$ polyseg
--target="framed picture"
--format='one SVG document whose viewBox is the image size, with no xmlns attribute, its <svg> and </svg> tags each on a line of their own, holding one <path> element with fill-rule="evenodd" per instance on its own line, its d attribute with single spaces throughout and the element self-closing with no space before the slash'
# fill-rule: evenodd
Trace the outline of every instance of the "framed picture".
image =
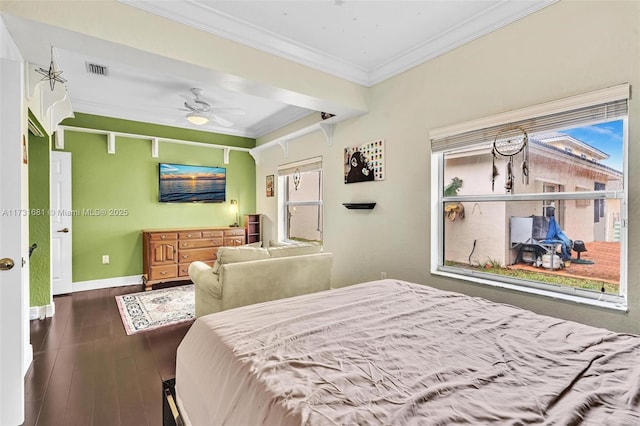
<svg viewBox="0 0 640 426">
<path fill-rule="evenodd" d="M 23 134 L 22 140 L 23 152 L 23 162 L 24 164 L 28 164 L 28 154 L 26 138 Z"/>
<path fill-rule="evenodd" d="M 385 176 L 384 171 L 384 140 L 377 140 L 358 146 L 345 148 L 344 159 L 344 180 L 345 184 L 358 182 L 383 180 Z"/>
<path fill-rule="evenodd" d="M 273 197 L 274 195 L 274 175 L 267 175 L 266 178 L 266 196 L 269 197 Z"/>
</svg>

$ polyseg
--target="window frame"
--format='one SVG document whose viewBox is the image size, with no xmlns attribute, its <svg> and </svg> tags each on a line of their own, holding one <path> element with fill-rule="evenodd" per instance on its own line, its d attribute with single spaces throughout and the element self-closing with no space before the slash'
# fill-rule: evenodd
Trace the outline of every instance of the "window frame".
<svg viewBox="0 0 640 426">
<path fill-rule="evenodd" d="M 288 208 L 292 206 L 318 206 L 321 217 L 321 227 L 323 228 L 318 231 L 323 239 L 324 233 L 324 213 L 323 209 L 324 176 L 322 164 L 322 156 L 312 158 L 282 165 L 278 167 L 278 184 L 279 188 L 278 192 L 278 241 L 293 242 L 296 240 L 291 240 L 287 234 L 288 226 Z M 288 190 L 287 177 L 291 175 L 290 170 L 297 168 L 302 168 L 301 173 L 319 171 L 320 186 L 319 197 L 318 201 L 288 201 Z M 318 164 L 318 168 L 313 166 Z"/>
<path fill-rule="evenodd" d="M 591 292 L 569 287 L 560 287 L 542 283 L 532 282 L 476 271 L 445 265 L 444 252 L 444 205 L 448 202 L 515 201 L 531 201 L 536 200 L 542 203 L 549 200 L 549 193 L 474 195 L 457 195 L 449 198 L 443 195 L 445 167 L 445 153 L 453 151 L 461 147 L 459 141 L 456 148 L 445 149 L 441 141 L 437 150 L 433 149 L 434 140 L 442 141 L 448 134 L 454 135 L 501 125 L 507 126 L 521 119 L 528 119 L 564 111 L 571 111 L 572 107 L 583 102 L 595 104 L 603 97 L 612 97 L 629 100 L 629 85 L 622 85 L 562 100 L 488 117 L 474 121 L 432 130 L 429 137 L 432 143 L 431 162 L 431 193 L 432 209 L 430 234 L 431 246 L 430 270 L 431 274 L 462 280 L 484 285 L 565 300 L 627 312 L 628 229 L 627 225 L 629 188 L 628 171 L 628 144 L 629 114 L 613 119 L 623 120 L 623 190 L 556 192 L 552 195 L 555 201 L 565 202 L 569 200 L 598 200 L 593 204 L 603 203 L 607 199 L 619 199 L 621 204 L 620 253 L 620 270 L 619 295 L 603 294 L 597 297 Z"/>
</svg>

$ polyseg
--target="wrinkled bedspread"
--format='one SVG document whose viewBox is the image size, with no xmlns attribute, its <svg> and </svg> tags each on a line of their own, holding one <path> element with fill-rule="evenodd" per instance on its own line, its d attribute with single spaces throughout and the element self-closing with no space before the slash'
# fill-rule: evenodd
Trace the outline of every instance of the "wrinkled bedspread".
<svg viewBox="0 0 640 426">
<path fill-rule="evenodd" d="M 415 424 L 436 425 L 469 424 L 640 425 L 640 338 L 537 314 L 519 308 L 402 281 L 384 280 L 235 309 L 198 318 L 178 348 L 176 382 L 181 406 L 194 426 L 219 424 L 234 425 L 333 425 Z"/>
</svg>

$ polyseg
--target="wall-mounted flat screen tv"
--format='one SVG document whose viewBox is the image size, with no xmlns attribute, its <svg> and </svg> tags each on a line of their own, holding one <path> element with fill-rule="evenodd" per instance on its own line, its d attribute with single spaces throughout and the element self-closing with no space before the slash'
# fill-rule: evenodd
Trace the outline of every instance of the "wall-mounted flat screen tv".
<svg viewBox="0 0 640 426">
<path fill-rule="evenodd" d="M 176 203 L 183 202 L 226 202 L 226 169 L 221 167 L 203 166 L 163 163 L 159 163 L 159 201 Z"/>
</svg>

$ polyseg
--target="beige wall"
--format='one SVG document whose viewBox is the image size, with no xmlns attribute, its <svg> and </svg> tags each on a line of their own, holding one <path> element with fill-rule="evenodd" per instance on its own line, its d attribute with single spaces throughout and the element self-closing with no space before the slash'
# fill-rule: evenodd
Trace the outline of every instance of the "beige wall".
<svg viewBox="0 0 640 426">
<path fill-rule="evenodd" d="M 258 182 L 264 182 L 264 176 L 275 172 L 277 165 L 322 154 L 325 179 L 325 249 L 334 253 L 333 284 L 341 286 L 379 278 L 382 271 L 391 277 L 408 280 L 513 304 L 543 313 L 619 330 L 640 332 L 640 264 L 631 261 L 629 265 L 629 314 L 624 314 L 430 275 L 430 225 L 433 203 L 430 199 L 430 150 L 428 136 L 431 129 L 627 82 L 640 88 L 640 3 L 633 1 L 561 1 L 517 22 L 371 88 L 368 114 L 336 125 L 332 146 L 328 146 L 321 132 L 310 134 L 289 145 L 289 158 L 284 158 L 282 150 L 276 147 L 265 151 L 257 169 Z M 370 141 L 384 137 L 386 144 L 386 180 L 345 185 L 342 178 L 342 156 L 345 147 Z M 630 159 L 629 182 L 638 182 L 640 177 L 640 147 L 636 142 L 640 133 L 638 99 L 630 100 Z M 633 226 L 634 218 L 640 217 L 640 186 L 630 187 L 629 217 L 629 253 L 640 251 L 640 228 Z M 275 235 L 276 201 L 259 196 L 256 205 L 274 227 L 267 231 Z M 378 203 L 373 211 L 345 210 L 342 202 L 373 201 Z"/>
</svg>

